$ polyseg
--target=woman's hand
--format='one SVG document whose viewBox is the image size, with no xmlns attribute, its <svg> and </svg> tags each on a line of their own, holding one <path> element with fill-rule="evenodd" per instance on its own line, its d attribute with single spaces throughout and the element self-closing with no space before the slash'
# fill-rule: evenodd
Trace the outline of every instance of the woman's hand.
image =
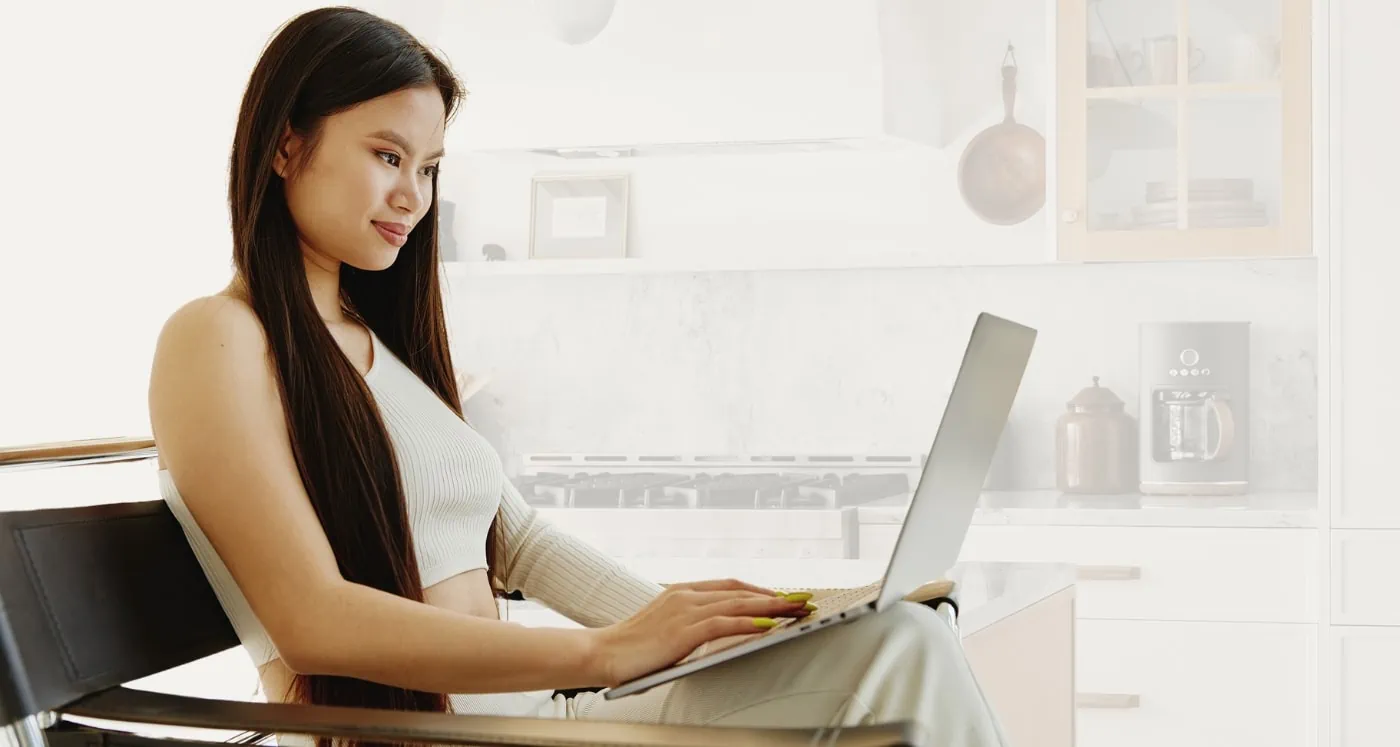
<svg viewBox="0 0 1400 747">
<path fill-rule="evenodd" d="M 632 617 L 619 623 L 596 630 L 596 672 L 603 685 L 611 687 L 674 664 L 702 644 L 723 637 L 761 632 L 774 626 L 776 617 L 801 617 L 807 615 L 809 594 L 779 595 L 775 592 L 734 580 L 716 580 L 671 585 Z"/>
</svg>

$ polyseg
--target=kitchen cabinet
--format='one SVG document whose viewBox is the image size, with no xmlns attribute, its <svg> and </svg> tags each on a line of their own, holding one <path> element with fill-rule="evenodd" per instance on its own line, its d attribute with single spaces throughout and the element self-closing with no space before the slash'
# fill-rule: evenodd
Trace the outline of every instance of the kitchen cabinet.
<svg viewBox="0 0 1400 747">
<path fill-rule="evenodd" d="M 1395 290 L 1400 271 L 1400 226 L 1395 213 L 1400 194 L 1394 177 L 1400 160 L 1400 111 L 1384 93 L 1391 88 L 1390 74 L 1366 54 L 1390 48 L 1400 12 L 1393 4 L 1348 2 L 1342 5 L 1334 105 L 1336 114 L 1332 214 L 1335 248 L 1329 270 L 1330 287 L 1323 288 L 1331 321 L 1331 367 L 1342 390 L 1335 423 L 1343 449 L 1333 457 L 1341 479 L 1341 489 L 1332 502 L 1333 528 L 1400 529 L 1400 499 L 1396 499 L 1396 424 L 1400 422 L 1400 389 L 1394 382 L 1400 354 L 1393 327 L 1400 318 L 1400 301 Z"/>
<path fill-rule="evenodd" d="M 1178 747 L 1182 745 L 1215 745 L 1234 747 L 1304 747 L 1313 744 L 1306 729 L 1311 720 L 1310 674 L 1314 667 L 1312 626 L 1271 624 L 1229 625 L 1203 623 L 1084 620 L 1076 621 L 1076 747 Z"/>
<path fill-rule="evenodd" d="M 961 550 L 960 563 L 1068 564 L 1078 569 L 1074 603 L 1075 719 L 1079 746 L 1204 744 L 1312 747 L 1317 712 L 1318 624 L 1322 586 L 1318 518 L 1309 501 L 1261 501 L 1252 509 L 1168 508 L 1156 509 L 1038 508 L 1037 495 L 1017 496 L 1016 509 L 1005 508 L 1012 496 L 997 493 L 983 502 L 1000 508 L 979 508 Z M 857 585 L 879 576 L 895 545 L 904 515 L 902 506 L 868 504 L 854 507 L 804 509 L 540 507 L 541 515 L 627 564 L 663 579 L 734 575 L 764 584 L 797 572 L 831 586 Z M 1369 547 L 1353 551 L 1352 558 L 1370 565 L 1388 562 Z M 1002 592 L 995 579 L 964 590 L 994 595 Z M 1351 608 L 1358 615 L 1394 612 L 1372 604 Z M 1353 675 L 1362 684 L 1370 674 Z"/>
<path fill-rule="evenodd" d="M 1312 683 L 1317 664 L 1318 560 L 1317 529 L 1310 527 L 1071 525 L 992 525 L 973 523 L 963 546 L 959 562 L 1069 563 L 1077 567 L 1075 651 L 1076 743 L 1079 747 L 1142 746 L 1194 744 L 1268 747 L 1313 745 L 1308 730 L 1316 710 Z M 860 559 L 878 562 L 890 556 L 899 527 L 898 516 L 867 511 L 859 526 Z"/>
<path fill-rule="evenodd" d="M 1059 0 L 1056 27 L 1057 68 L 1056 179 L 1058 259 L 1074 261 L 1310 256 L 1313 252 L 1311 231 L 1312 149 L 1312 17 L 1310 0 Z"/>
<path fill-rule="evenodd" d="M 1393 47 L 1394 30 L 1400 26 L 1400 6 L 1393 3 L 1334 0 L 1332 14 L 1331 175 L 1330 220 L 1327 260 L 1320 271 L 1324 362 L 1322 385 L 1329 403 L 1322 442 L 1327 445 L 1329 542 L 1328 624 L 1323 641 L 1328 655 L 1316 689 L 1327 710 L 1321 733 L 1330 747 L 1365 747 L 1396 744 L 1396 707 L 1400 702 L 1395 673 L 1400 670 L 1400 607 L 1393 578 L 1400 563 L 1400 502 L 1396 495 L 1396 423 L 1400 421 L 1400 392 L 1394 381 L 1400 354 L 1392 329 L 1400 314 L 1400 297 L 1394 290 L 1400 271 L 1400 225 L 1394 213 L 1400 194 L 1393 175 L 1400 160 L 1400 110 L 1380 92 L 1389 90 L 1390 70 L 1376 59 Z"/>
<path fill-rule="evenodd" d="M 1335 665 L 1330 681 L 1326 682 L 1325 696 L 1329 699 L 1332 710 L 1332 725 L 1330 739 L 1331 747 L 1380 747 L 1396 744 L 1395 708 L 1399 700 L 1395 683 L 1396 672 L 1400 669 L 1400 628 L 1334 626 L 1330 644 Z"/>
<path fill-rule="evenodd" d="M 1396 593 L 1395 575 L 1400 566 L 1400 530 L 1381 530 L 1333 529 L 1331 533 L 1331 621 L 1335 624 L 1400 626 L 1400 594 Z"/>
<path fill-rule="evenodd" d="M 1316 532 L 1311 529 L 1262 529 L 1099 526 L 972 526 L 959 557 L 977 561 L 1074 563 L 1080 570 L 1076 612 L 1080 619 L 1096 619 L 1248 623 L 1253 622 L 1309 623 L 1317 619 Z M 894 524 L 861 524 L 860 557 L 886 559 L 892 550 L 899 526 Z"/>
</svg>

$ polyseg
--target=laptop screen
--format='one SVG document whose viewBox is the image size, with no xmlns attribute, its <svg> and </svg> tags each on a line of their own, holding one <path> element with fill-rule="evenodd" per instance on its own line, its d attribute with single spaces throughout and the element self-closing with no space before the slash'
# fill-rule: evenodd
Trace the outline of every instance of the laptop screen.
<svg viewBox="0 0 1400 747">
<path fill-rule="evenodd" d="M 983 312 L 976 321 L 960 367 L 886 571 L 879 607 L 900 599 L 924 583 L 941 578 L 956 562 L 1023 376 L 1038 331 Z"/>
</svg>

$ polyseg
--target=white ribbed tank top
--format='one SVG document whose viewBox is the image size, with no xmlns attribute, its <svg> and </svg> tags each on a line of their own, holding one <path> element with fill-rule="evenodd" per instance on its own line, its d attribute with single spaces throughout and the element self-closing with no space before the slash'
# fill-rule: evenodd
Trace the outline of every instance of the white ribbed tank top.
<svg viewBox="0 0 1400 747">
<path fill-rule="evenodd" d="M 485 536 L 498 508 L 506 478 L 501 460 L 489 443 L 457 415 L 371 332 L 373 358 L 365 379 L 378 406 L 398 461 L 410 530 L 414 540 L 420 574 L 425 588 L 466 571 L 486 567 Z M 243 594 L 191 515 L 167 470 L 159 471 L 160 492 L 185 531 L 193 549 L 242 642 L 258 666 L 277 657 L 276 648 L 251 611 Z"/>
<path fill-rule="evenodd" d="M 364 378 L 384 421 L 399 466 L 409 524 L 424 588 L 463 572 L 486 567 L 485 536 L 499 507 L 505 563 L 497 572 L 507 586 L 587 627 L 600 627 L 628 618 L 662 591 L 660 585 L 636 575 L 581 540 L 557 530 L 530 506 L 506 477 L 502 461 L 486 439 L 468 426 L 370 331 L 374 359 Z M 159 490 L 179 523 L 244 648 L 258 667 L 278 657 L 277 649 L 229 572 L 188 509 L 168 470 L 159 470 Z M 545 690 L 522 693 L 450 694 L 453 712 L 492 715 L 552 715 L 560 707 Z"/>
</svg>

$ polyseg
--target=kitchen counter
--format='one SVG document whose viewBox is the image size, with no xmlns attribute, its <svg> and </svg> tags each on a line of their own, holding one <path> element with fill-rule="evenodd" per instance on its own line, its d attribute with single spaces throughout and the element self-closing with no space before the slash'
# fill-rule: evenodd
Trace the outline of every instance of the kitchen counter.
<svg viewBox="0 0 1400 747">
<path fill-rule="evenodd" d="M 902 523 L 909 495 L 905 494 L 845 509 L 610 508 L 538 508 L 541 514 L 561 527 L 616 550 L 613 554 L 708 556 L 714 554 L 790 557 L 856 557 L 859 528 Z M 1069 496 L 1049 491 L 984 492 L 972 521 L 973 526 L 1071 526 L 1217 528 L 1311 528 L 1316 526 L 1316 493 L 1260 493 L 1242 496 L 1203 498 L 1143 496 Z"/>
<path fill-rule="evenodd" d="M 947 576 L 956 583 L 953 597 L 959 604 L 959 627 L 964 637 L 973 635 L 1057 595 L 1072 589 L 1077 579 L 1077 570 L 1074 565 L 1046 563 L 966 562 L 957 564 Z"/>
<path fill-rule="evenodd" d="M 1276 528 L 1308 528 L 1316 526 L 1317 494 L 1309 492 L 1275 492 L 1248 494 L 1240 496 L 1190 497 L 1130 495 L 1116 496 L 1071 496 L 1052 490 L 1039 491 L 1001 491 L 984 493 L 974 516 L 973 525 L 1125 526 L 1148 527 Z M 902 524 L 906 507 L 904 498 L 871 502 L 855 508 L 859 524 Z"/>
</svg>

